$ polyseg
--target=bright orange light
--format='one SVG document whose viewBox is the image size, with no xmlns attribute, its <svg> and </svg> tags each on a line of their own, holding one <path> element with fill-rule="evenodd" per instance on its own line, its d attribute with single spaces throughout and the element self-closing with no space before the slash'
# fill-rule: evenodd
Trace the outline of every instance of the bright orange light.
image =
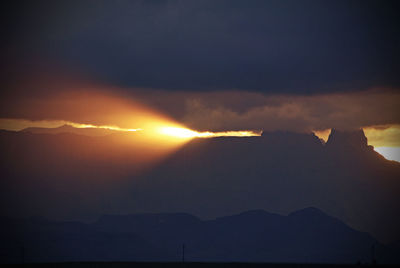
<svg viewBox="0 0 400 268">
<path fill-rule="evenodd" d="M 76 128 L 95 128 L 112 130 L 130 132 L 138 131 L 143 130 L 140 128 L 134 128 L 136 129 L 128 128 L 122 128 L 117 126 L 103 125 L 84 124 L 77 123 L 71 122 L 66 122 L 65 124 L 69 125 Z"/>
<path fill-rule="evenodd" d="M 363 128 L 365 135 L 368 139 L 368 144 L 373 146 L 376 147 L 400 147 L 400 125 L 398 124 L 395 124 L 391 125 L 380 125 L 367 127 Z"/>
<path fill-rule="evenodd" d="M 224 137 L 242 137 L 257 136 L 261 136 L 261 131 L 237 131 L 215 132 L 208 132 L 210 131 L 203 132 L 199 132 L 185 128 L 179 127 L 161 127 L 160 129 L 159 127 L 159 132 L 164 135 L 166 135 L 178 138 L 201 138 Z"/>
<path fill-rule="evenodd" d="M 316 136 L 320 139 L 324 141 L 326 143 L 328 139 L 331 132 L 331 129 L 327 129 L 323 130 L 313 131 Z"/>
<path fill-rule="evenodd" d="M 196 132 L 189 129 L 177 127 L 161 127 L 159 130 L 160 133 L 166 135 L 175 137 L 180 138 L 191 138 L 195 137 L 197 133 Z"/>
<path fill-rule="evenodd" d="M 0 129 L 4 129 L 8 130 L 17 131 L 21 130 L 25 128 L 33 127 L 46 128 L 55 128 L 60 127 L 64 125 L 68 125 L 77 128 L 94 128 L 112 130 L 130 132 L 139 131 L 143 129 L 139 128 L 124 128 L 113 125 L 100 125 L 80 123 L 70 121 L 62 120 L 40 120 L 34 121 L 22 119 L 12 119 L 0 118 Z"/>
<path fill-rule="evenodd" d="M 189 129 L 177 123 L 163 119 L 154 117 L 149 119 L 149 121 L 141 122 L 141 128 L 124 128 L 113 125 L 100 125 L 74 122 L 62 120 L 34 121 L 15 119 L 0 119 L 0 129 L 19 130 L 30 127 L 36 127 L 53 128 L 60 127 L 63 125 L 68 125 L 77 128 L 92 128 L 112 130 L 126 132 L 134 132 L 141 131 L 143 137 L 145 136 L 149 139 L 155 141 L 165 140 L 165 137 L 170 137 L 177 138 L 182 142 L 189 139 L 196 138 L 228 137 L 240 137 L 261 136 L 262 131 L 252 131 L 248 130 L 236 131 L 214 132 L 209 131 L 201 132 Z M 166 140 L 172 142 L 171 138 Z"/>
</svg>

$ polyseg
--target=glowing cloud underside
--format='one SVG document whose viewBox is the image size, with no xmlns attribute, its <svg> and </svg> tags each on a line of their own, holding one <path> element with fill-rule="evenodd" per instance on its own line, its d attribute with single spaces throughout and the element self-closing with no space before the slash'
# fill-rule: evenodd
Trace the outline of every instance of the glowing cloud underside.
<svg viewBox="0 0 400 268">
<path fill-rule="evenodd" d="M 159 133 L 165 135 L 178 138 L 201 138 L 224 137 L 244 137 L 257 136 L 261 136 L 262 131 L 250 131 L 246 130 L 242 131 L 237 131 L 215 132 L 208 132 L 210 131 L 203 132 L 199 132 L 185 128 L 175 127 L 163 127 L 159 128 Z"/>
<path fill-rule="evenodd" d="M 100 125 L 83 123 L 61 120 L 41 120 L 35 121 L 20 119 L 0 119 L 0 129 L 3 129 L 17 131 L 21 130 L 25 128 L 33 127 L 56 128 L 64 125 L 68 125 L 75 128 L 82 128 L 86 129 L 90 128 L 95 129 L 103 129 L 126 132 L 135 132 L 139 131 L 150 137 L 154 138 L 158 136 L 163 136 L 173 138 L 178 138 L 184 140 L 195 138 L 229 137 L 242 137 L 261 136 L 262 131 L 256 131 L 248 130 L 236 131 L 214 132 L 208 131 L 200 132 L 186 128 L 179 124 L 173 122 L 169 123 L 165 121 L 148 121 L 143 128 L 124 128 L 114 125 Z M 166 126 L 159 126 L 164 124 Z"/>
<path fill-rule="evenodd" d="M 102 125 L 84 124 L 77 123 L 71 122 L 67 122 L 64 124 L 77 128 L 93 128 L 104 129 L 120 131 L 129 132 L 133 132 L 142 130 L 141 128 L 137 128 L 133 129 L 134 128 L 123 128 L 116 126 Z"/>
<path fill-rule="evenodd" d="M 143 130 L 140 128 L 124 128 L 113 125 L 101 125 L 81 123 L 63 120 L 36 120 L 36 121 L 21 119 L 8 119 L 0 118 L 0 129 L 10 130 L 15 131 L 19 131 L 29 127 L 50 128 L 55 128 L 60 127 L 64 125 L 68 125 L 75 128 L 92 128 L 112 130 L 118 131 L 131 132 Z"/>
<path fill-rule="evenodd" d="M 156 127 L 158 134 L 184 139 L 199 138 L 227 137 L 242 137 L 261 136 L 262 131 L 252 131 L 248 130 L 236 131 L 214 132 L 207 131 L 205 132 L 200 132 L 192 130 L 187 128 L 181 127 L 177 127 Z M 69 125 L 76 128 L 93 128 L 114 130 L 118 131 L 131 132 L 146 130 L 141 128 L 122 128 L 117 126 L 101 125 L 85 124 L 70 122 L 65 122 L 65 124 Z"/>
</svg>

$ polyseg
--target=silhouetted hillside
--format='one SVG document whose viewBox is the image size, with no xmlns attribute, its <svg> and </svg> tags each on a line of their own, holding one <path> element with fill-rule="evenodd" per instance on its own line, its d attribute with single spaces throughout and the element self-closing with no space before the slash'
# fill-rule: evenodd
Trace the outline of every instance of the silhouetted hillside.
<svg viewBox="0 0 400 268">
<path fill-rule="evenodd" d="M 235 215 L 204 221 L 188 214 L 178 213 L 118 215 L 105 216 L 90 225 L 77 222 L 58 222 L 41 219 L 32 219 L 13 221 L 9 219 L 8 230 L 2 229 L 2 235 L 7 234 L 8 238 L 2 241 L 2 253 L 6 248 L 9 254 L 2 262 L 21 262 L 23 248 L 23 258 L 28 262 L 103 261 L 180 261 L 182 257 L 182 245 L 185 244 L 185 260 L 191 262 L 195 261 L 242 262 L 353 263 L 371 261 L 371 245 L 378 245 L 376 240 L 369 235 L 355 230 L 315 208 L 307 208 L 284 216 L 260 210 L 248 211 Z M 382 256 L 378 254 L 377 258 L 383 261 Z M 13 235 L 9 232 L 13 229 Z"/>
<path fill-rule="evenodd" d="M 89 136 L 104 136 L 112 134 L 115 134 L 116 132 L 117 131 L 108 129 L 92 128 L 76 128 L 69 125 L 65 125 L 55 128 L 50 128 L 32 127 L 26 128 L 20 131 L 23 132 L 38 134 L 53 134 L 66 133 L 70 133 Z"/>
<path fill-rule="evenodd" d="M 285 213 L 308 206 L 317 206 L 334 215 L 355 228 L 370 232 L 383 241 L 392 241 L 400 237 L 400 217 L 398 212 L 400 208 L 400 164 L 385 159 L 366 144 L 366 139 L 361 130 L 350 134 L 348 140 L 343 132 L 338 139 L 334 130 L 325 146 L 314 135 L 279 132 L 264 133 L 262 137 L 199 139 L 192 141 L 147 175 L 139 190 L 135 192 L 135 200 L 141 200 L 144 192 L 147 196 L 151 191 L 152 204 L 159 203 L 176 211 L 180 210 L 191 211 L 203 217 L 213 217 L 225 213 L 237 213 L 242 210 L 260 208 L 281 213 Z"/>
<path fill-rule="evenodd" d="M 263 133 L 263 137 L 195 139 L 148 166 L 145 159 L 151 159 L 160 148 L 146 144 L 128 144 L 127 137 L 134 138 L 141 133 L 119 133 L 101 137 L 93 137 L 68 133 L 52 134 L 35 134 L 23 132 L 0 131 L 0 144 L 2 151 L 0 167 L 3 178 L 0 197 L 3 205 L 1 214 L 12 216 L 40 215 L 62 220 L 93 220 L 103 214 L 118 214 L 185 211 L 207 219 L 259 208 L 282 214 L 310 206 L 318 207 L 356 229 L 370 233 L 384 243 L 400 240 L 400 180 L 400 163 L 386 160 L 369 146 L 362 131 L 350 132 L 333 131 L 325 146 L 315 135 L 284 132 Z"/>
<path fill-rule="evenodd" d="M 10 221 L 7 225 L 2 224 L 1 234 L 2 238 L 0 250 L 2 251 L 1 262 L 11 263 L 28 262 L 65 262 L 94 261 L 153 261 L 162 260 L 167 261 L 172 259 L 153 246 L 136 234 L 132 233 L 116 233 L 98 232 L 91 226 L 83 223 L 75 222 L 58 222 L 46 220 L 29 219 L 27 220 Z"/>
</svg>

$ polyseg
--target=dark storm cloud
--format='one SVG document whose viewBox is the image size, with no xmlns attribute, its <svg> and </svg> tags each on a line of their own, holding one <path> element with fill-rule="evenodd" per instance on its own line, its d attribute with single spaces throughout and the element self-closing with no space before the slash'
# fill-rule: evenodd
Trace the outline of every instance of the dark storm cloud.
<svg viewBox="0 0 400 268">
<path fill-rule="evenodd" d="M 233 89 L 254 90 L 271 93 L 306 93 L 341 91 L 369 88 L 375 86 L 398 87 L 400 83 L 398 72 L 400 59 L 398 49 L 400 42 L 398 11 L 398 2 L 389 1 L 209 1 L 67 1 L 63 2 L 49 1 L 18 1 L 4 11 L 3 35 L 4 41 L 2 50 L 5 68 L 13 62 L 18 61 L 28 65 L 30 60 L 36 64 L 40 61 L 53 61 L 75 70 L 80 70 L 105 81 L 127 87 L 143 87 L 194 90 Z"/>
</svg>

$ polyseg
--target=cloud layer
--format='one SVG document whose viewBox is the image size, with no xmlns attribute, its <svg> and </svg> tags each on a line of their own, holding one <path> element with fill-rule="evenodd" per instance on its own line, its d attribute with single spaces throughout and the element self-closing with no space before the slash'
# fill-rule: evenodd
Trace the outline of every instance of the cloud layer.
<svg viewBox="0 0 400 268">
<path fill-rule="evenodd" d="M 400 93 L 394 90 L 384 89 L 373 89 L 349 93 L 336 93 L 305 96 L 301 95 L 265 94 L 260 93 L 237 91 L 220 91 L 204 93 L 195 93 L 158 91 L 157 93 L 142 92 L 142 100 L 158 107 L 168 113 L 173 115 L 191 128 L 202 130 L 212 130 L 216 131 L 234 129 L 261 129 L 266 131 L 285 130 L 289 131 L 308 132 L 315 130 L 322 130 L 330 128 L 347 129 L 354 129 L 376 125 L 399 124 L 400 120 L 399 106 L 400 102 Z"/>
<path fill-rule="evenodd" d="M 9 4 L 3 17 L 5 28 L 2 47 L 4 56 L 2 63 L 6 68 L 16 61 L 28 62 L 33 58 L 45 59 L 61 63 L 75 70 L 79 69 L 105 81 L 125 87 L 143 87 L 162 88 L 171 90 L 182 89 L 191 91 L 225 89 L 252 90 L 267 93 L 289 93 L 302 94 L 357 90 L 377 86 L 400 86 L 398 71 L 400 60 L 398 50 L 400 40 L 398 11 L 399 1 L 322 1 L 306 0 L 260 1 L 214 0 L 198 1 L 161 0 L 153 1 L 69 1 L 64 3 L 42 0 L 33 2 L 29 1 L 15 1 Z"/>
</svg>

